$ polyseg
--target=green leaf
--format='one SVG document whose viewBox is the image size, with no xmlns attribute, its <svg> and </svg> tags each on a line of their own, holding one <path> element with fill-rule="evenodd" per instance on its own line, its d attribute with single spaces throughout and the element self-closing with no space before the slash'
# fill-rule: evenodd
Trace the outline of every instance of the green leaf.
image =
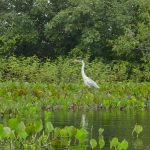
<svg viewBox="0 0 150 150">
<path fill-rule="evenodd" d="M 70 138 L 71 137 L 72 138 L 73 136 L 74 138 L 77 133 L 77 129 L 73 126 L 69 126 L 68 128 L 67 126 L 67 130 Z"/>
<path fill-rule="evenodd" d="M 99 131 L 99 135 L 101 135 L 104 131 L 104 129 L 100 128 L 99 127 L 98 133 Z"/>
<path fill-rule="evenodd" d="M 48 121 L 50 118 L 52 113 L 50 111 L 46 111 L 44 112 L 45 114 L 45 121 Z"/>
<path fill-rule="evenodd" d="M 137 135 L 137 139 L 138 137 L 138 135 L 143 131 L 143 127 L 140 125 L 138 125 L 136 124 L 132 132 L 133 135 L 134 131 Z"/>
<path fill-rule="evenodd" d="M 77 129 L 77 133 L 75 137 L 77 138 L 75 139 L 78 139 L 80 143 L 84 141 L 87 137 L 88 132 L 87 131 L 87 130 L 83 128 L 79 129 L 81 130 Z"/>
<path fill-rule="evenodd" d="M 6 138 L 10 138 L 8 137 L 14 138 L 15 137 L 14 132 L 8 127 L 4 127 L 1 123 L 0 126 L 0 139 Z"/>
<path fill-rule="evenodd" d="M 16 128 L 18 125 L 18 119 L 16 118 L 12 118 L 8 120 L 8 125 L 11 129 L 16 130 Z"/>
<path fill-rule="evenodd" d="M 37 121 L 34 122 L 35 131 L 36 133 L 40 132 L 43 128 L 43 125 L 41 120 Z"/>
<path fill-rule="evenodd" d="M 54 137 L 58 137 L 60 135 L 60 131 L 61 129 L 57 127 L 54 129 Z"/>
<path fill-rule="evenodd" d="M 26 128 L 23 122 L 20 122 L 16 128 L 16 132 L 17 132 L 19 137 L 25 139 L 26 139 L 26 138 L 28 135 L 25 130 Z"/>
<path fill-rule="evenodd" d="M 112 147 L 116 148 L 119 143 L 118 139 L 119 138 L 115 137 L 110 141 L 110 149 L 114 148 Z"/>
<path fill-rule="evenodd" d="M 93 150 L 97 145 L 97 141 L 95 139 L 91 139 L 90 141 L 90 145 Z"/>
<path fill-rule="evenodd" d="M 105 142 L 103 138 L 100 138 L 99 141 L 99 146 L 101 150 L 105 145 Z"/>
<path fill-rule="evenodd" d="M 21 131 L 23 132 L 19 132 L 18 135 L 20 138 L 27 139 L 25 138 L 29 135 L 25 132 L 27 131 Z"/>
<path fill-rule="evenodd" d="M 68 134 L 66 129 L 64 128 L 60 130 L 60 135 L 63 136 L 67 136 L 67 134 Z"/>
<path fill-rule="evenodd" d="M 25 127 L 26 129 L 24 122 L 21 121 L 17 126 L 16 128 L 18 132 L 23 131 L 25 131 Z"/>
<path fill-rule="evenodd" d="M 51 132 L 54 130 L 53 124 L 50 122 L 46 122 L 46 132 L 50 133 Z"/>
<path fill-rule="evenodd" d="M 0 124 L 0 139 L 3 139 L 5 136 L 4 132 L 4 128 L 2 124 Z"/>
<path fill-rule="evenodd" d="M 25 131 L 26 131 L 28 135 L 35 134 L 35 132 L 36 134 L 35 129 L 33 125 L 27 125 Z"/>
<path fill-rule="evenodd" d="M 60 142 L 61 142 L 61 148 L 65 148 L 69 146 L 69 142 L 66 138 L 62 138 Z"/>
<path fill-rule="evenodd" d="M 125 139 L 121 142 L 122 148 L 123 150 L 127 150 L 128 148 L 128 143 Z"/>
<path fill-rule="evenodd" d="M 5 136 L 5 137 L 10 138 L 8 137 L 13 137 L 13 133 L 9 127 L 5 127 L 3 128 Z"/>
<path fill-rule="evenodd" d="M 50 143 L 52 147 L 57 148 L 59 148 L 61 144 L 61 143 L 60 139 L 56 138 L 52 139 Z"/>
</svg>

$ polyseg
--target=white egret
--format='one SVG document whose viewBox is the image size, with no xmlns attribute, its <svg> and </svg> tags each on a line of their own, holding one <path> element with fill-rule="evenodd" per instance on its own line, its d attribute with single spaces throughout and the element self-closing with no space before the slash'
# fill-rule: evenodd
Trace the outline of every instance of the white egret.
<svg viewBox="0 0 150 150">
<path fill-rule="evenodd" d="M 85 63 L 83 60 L 77 60 L 77 61 L 82 63 L 82 65 L 81 72 L 84 83 L 86 86 L 91 87 L 99 88 L 99 87 L 96 82 L 91 79 L 92 78 L 87 77 L 84 71 Z"/>
</svg>

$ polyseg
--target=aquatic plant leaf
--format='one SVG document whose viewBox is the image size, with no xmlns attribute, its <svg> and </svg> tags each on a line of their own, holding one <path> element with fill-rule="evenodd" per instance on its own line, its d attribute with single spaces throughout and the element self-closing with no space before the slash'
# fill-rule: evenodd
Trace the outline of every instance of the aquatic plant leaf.
<svg viewBox="0 0 150 150">
<path fill-rule="evenodd" d="M 119 138 L 115 137 L 110 141 L 110 149 L 114 148 L 112 147 L 116 148 L 119 143 L 118 139 Z"/>
<path fill-rule="evenodd" d="M 0 126 L 0 139 L 3 139 L 5 137 L 4 128 L 4 127 L 1 123 Z"/>
<path fill-rule="evenodd" d="M 104 131 L 105 130 L 101 128 L 100 127 L 98 131 L 100 136 L 101 134 L 102 136 L 102 134 Z"/>
<path fill-rule="evenodd" d="M 26 127 L 24 123 L 24 122 L 21 121 L 20 124 L 19 122 L 16 128 L 18 132 L 20 131 L 24 131 Z"/>
<path fill-rule="evenodd" d="M 124 139 L 121 143 L 122 147 L 122 150 L 127 150 L 128 148 L 128 142 Z"/>
<path fill-rule="evenodd" d="M 60 135 L 60 131 L 61 129 L 57 127 L 54 129 L 54 137 L 58 137 Z"/>
<path fill-rule="evenodd" d="M 13 133 L 9 127 L 5 127 L 3 128 L 5 136 L 5 137 L 10 138 L 8 137 L 13 137 Z"/>
<path fill-rule="evenodd" d="M 79 129 L 81 130 L 77 129 L 77 134 L 75 135 L 76 139 L 80 140 L 79 141 L 79 142 L 83 142 L 87 137 L 88 132 L 87 131 L 87 130 L 83 128 Z"/>
<path fill-rule="evenodd" d="M 35 129 L 33 125 L 27 125 L 25 129 L 25 131 L 26 131 L 28 135 L 35 134 L 35 132 L 36 134 Z"/>
<path fill-rule="evenodd" d="M 16 129 L 18 125 L 18 123 L 19 123 L 17 118 L 12 118 L 8 120 L 8 125 L 11 129 L 16 130 Z"/>
<path fill-rule="evenodd" d="M 46 111 L 44 112 L 45 114 L 45 121 L 48 121 L 50 118 L 52 114 L 50 111 Z"/>
<path fill-rule="evenodd" d="M 30 150 L 36 150 L 36 146 L 33 144 L 32 144 L 29 146 Z"/>
<path fill-rule="evenodd" d="M 60 143 L 61 141 L 61 148 L 65 148 L 69 146 L 70 142 L 65 138 L 61 138 Z"/>
<path fill-rule="evenodd" d="M 50 133 L 51 132 L 54 130 L 53 124 L 50 122 L 46 122 L 46 132 Z"/>
<path fill-rule="evenodd" d="M 64 128 L 60 130 L 60 135 L 63 136 L 67 136 L 68 134 L 67 130 Z"/>
<path fill-rule="evenodd" d="M 27 144 L 23 144 L 23 146 L 24 150 L 28 150 L 29 149 L 29 145 Z"/>
<path fill-rule="evenodd" d="M 20 132 L 19 131 L 18 135 L 20 138 L 27 139 L 25 138 L 29 135 L 24 131 Z"/>
<path fill-rule="evenodd" d="M 36 133 L 40 132 L 43 128 L 43 125 L 41 120 L 37 121 L 34 122 L 35 131 Z"/>
<path fill-rule="evenodd" d="M 100 138 L 99 141 L 99 146 L 101 150 L 105 145 L 105 142 L 103 138 Z"/>
<path fill-rule="evenodd" d="M 23 122 L 20 122 L 16 128 L 16 132 L 17 132 L 19 137 L 25 139 L 26 139 L 26 138 L 28 135 L 25 130 L 26 127 L 25 126 Z"/>
<path fill-rule="evenodd" d="M 21 138 L 26 139 L 26 138 L 28 135 L 25 130 L 26 127 L 25 126 L 23 122 L 21 122 L 19 123 L 17 118 L 11 118 L 10 120 L 9 118 L 8 125 L 11 129 L 12 129 L 16 131 L 17 135 Z M 13 136 L 13 133 L 10 134 Z"/>
<path fill-rule="evenodd" d="M 97 141 L 95 139 L 91 139 L 90 141 L 90 145 L 93 150 L 97 145 Z"/>
<path fill-rule="evenodd" d="M 143 127 L 140 125 L 136 124 L 132 132 L 133 135 L 134 131 L 137 135 L 137 139 L 138 137 L 138 135 L 143 131 Z"/>
<path fill-rule="evenodd" d="M 50 141 L 51 146 L 55 148 L 59 148 L 61 144 L 61 143 L 60 139 L 57 138 L 53 138 L 51 142 Z"/>
<path fill-rule="evenodd" d="M 69 137 L 71 137 L 71 138 L 75 136 L 77 132 L 77 129 L 73 126 L 69 126 L 71 127 L 67 127 L 67 132 L 68 130 Z"/>
</svg>

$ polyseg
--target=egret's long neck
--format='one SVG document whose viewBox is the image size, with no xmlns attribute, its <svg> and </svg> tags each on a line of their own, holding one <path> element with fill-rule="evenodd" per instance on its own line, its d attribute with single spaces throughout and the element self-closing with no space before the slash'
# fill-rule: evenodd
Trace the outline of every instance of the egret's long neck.
<svg viewBox="0 0 150 150">
<path fill-rule="evenodd" d="M 82 61 L 82 65 L 81 72 L 83 78 L 86 77 L 84 70 L 85 65 L 84 61 Z"/>
</svg>

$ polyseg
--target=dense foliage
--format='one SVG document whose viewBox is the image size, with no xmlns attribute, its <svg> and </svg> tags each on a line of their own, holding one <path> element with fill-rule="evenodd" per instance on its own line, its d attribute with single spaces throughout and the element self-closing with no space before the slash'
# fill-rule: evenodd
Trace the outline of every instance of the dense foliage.
<svg viewBox="0 0 150 150">
<path fill-rule="evenodd" d="M 82 57 L 90 56 L 90 60 L 99 59 L 103 64 L 109 63 L 111 67 L 115 63 L 120 64 L 120 69 L 127 73 L 125 77 L 119 76 L 129 80 L 130 76 L 134 76 L 135 80 L 142 81 L 149 81 L 150 63 L 150 20 L 150 0 L 110 0 L 112 1 L 104 0 L 51 0 L 0 0 L 0 52 L 1 56 L 10 56 L 14 54 L 17 56 L 31 56 L 35 55 L 41 58 L 45 58 L 45 57 L 53 59 L 62 56 L 74 58 L 79 56 Z M 116 70 L 119 69 L 117 65 Z"/>
<path fill-rule="evenodd" d="M 30 108 L 34 109 L 35 106 L 39 111 L 42 108 L 47 110 L 64 109 L 88 109 L 104 109 L 102 110 L 117 109 L 126 110 L 135 108 L 140 109 L 150 107 L 150 94 L 149 96 L 150 90 L 150 83 L 134 83 L 130 82 L 126 83 L 105 83 L 101 84 L 101 88 L 96 90 L 86 88 L 80 84 L 71 84 L 61 83 L 60 85 L 56 84 L 42 83 L 15 82 L 5 82 L 0 84 L 0 98 L 3 99 L 0 103 L 0 110 L 3 115 L 8 117 L 9 115 L 14 116 L 19 113 L 19 117 L 23 117 L 28 118 Z M 40 115 L 37 113 L 37 117 Z"/>
<path fill-rule="evenodd" d="M 42 61 L 36 57 L 21 57 L 17 58 L 13 56 L 12 56 L 8 58 L 1 58 L 0 61 L 0 81 L 6 81 L 6 80 L 34 82 L 39 82 L 58 83 L 56 84 L 65 83 L 83 83 L 81 75 L 81 64 L 76 62 L 75 63 L 75 59 L 59 57 L 54 61 L 49 60 L 51 59 L 47 59 L 44 61 Z M 130 63 L 126 61 L 112 61 L 112 63 L 106 63 L 97 59 L 98 60 L 90 61 L 89 62 L 88 57 L 85 60 L 86 64 L 85 69 L 85 73 L 93 79 L 99 84 L 101 84 L 104 82 L 128 81 L 132 80 L 136 82 L 146 81 L 150 81 L 150 75 L 148 65 L 145 70 L 141 70 L 139 65 L 135 63 Z"/>
<path fill-rule="evenodd" d="M 5 54 L 9 55 L 13 53 L 20 55 L 26 55 L 26 56 L 35 54 L 41 57 L 48 56 L 52 58 L 62 55 L 83 55 L 88 52 L 91 54 L 91 58 L 100 57 L 107 60 L 120 59 L 135 62 L 140 62 L 147 63 L 150 59 L 150 32 L 149 27 L 150 13 L 149 15 L 150 7 L 150 0 L 119 0 L 121 1 L 113 0 L 72 0 L 27 0 L 1 0 L 0 3 L 0 50 L 1 54 Z"/>
</svg>

